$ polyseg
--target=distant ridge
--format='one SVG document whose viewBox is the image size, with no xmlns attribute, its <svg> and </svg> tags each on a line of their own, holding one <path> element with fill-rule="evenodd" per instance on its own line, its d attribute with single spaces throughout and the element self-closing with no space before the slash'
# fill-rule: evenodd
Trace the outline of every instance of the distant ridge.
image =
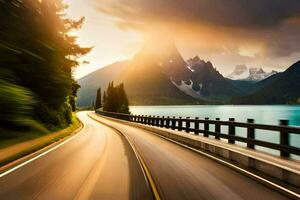
<svg viewBox="0 0 300 200">
<path fill-rule="evenodd" d="M 227 76 L 227 78 L 234 80 L 239 80 L 256 81 L 260 81 L 265 79 L 273 75 L 278 73 L 279 72 L 275 71 L 274 70 L 268 73 L 266 72 L 261 68 L 247 68 L 247 66 L 245 65 L 237 65 L 232 73 Z"/>
<path fill-rule="evenodd" d="M 293 104 L 300 103 L 300 61 L 298 61 L 282 73 L 276 74 L 256 84 L 256 91 L 252 94 L 245 96 L 241 97 L 233 98 L 232 103 L 239 104 Z"/>
</svg>

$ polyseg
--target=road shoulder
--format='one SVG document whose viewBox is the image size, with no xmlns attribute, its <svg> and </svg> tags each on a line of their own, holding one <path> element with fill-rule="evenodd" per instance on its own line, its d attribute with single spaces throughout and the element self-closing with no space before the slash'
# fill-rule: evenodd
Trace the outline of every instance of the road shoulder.
<svg viewBox="0 0 300 200">
<path fill-rule="evenodd" d="M 82 130 L 84 126 L 82 122 L 76 117 L 76 121 L 72 125 L 65 129 L 61 130 L 57 132 L 51 133 L 36 139 L 30 140 L 23 142 L 1 149 L 0 150 L 0 174 L 5 171 L 18 165 L 50 149 L 59 144 L 78 133 Z"/>
</svg>

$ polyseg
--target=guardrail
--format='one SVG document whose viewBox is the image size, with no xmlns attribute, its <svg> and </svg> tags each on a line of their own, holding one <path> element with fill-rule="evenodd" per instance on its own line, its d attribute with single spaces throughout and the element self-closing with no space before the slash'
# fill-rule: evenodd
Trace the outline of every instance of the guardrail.
<svg viewBox="0 0 300 200">
<path fill-rule="evenodd" d="M 98 111 L 96 113 L 106 116 L 120 119 L 133 122 L 154 126 L 168 128 L 173 130 L 184 131 L 188 133 L 192 132 L 196 135 L 203 134 L 204 137 L 214 136 L 216 140 L 222 138 L 228 140 L 228 143 L 235 144 L 236 141 L 241 142 L 246 144 L 248 148 L 253 149 L 257 146 L 265 147 L 270 149 L 279 150 L 282 157 L 290 157 L 291 154 L 300 155 L 300 148 L 290 145 L 290 134 L 296 134 L 300 135 L 300 128 L 296 127 L 289 126 L 289 120 L 280 120 L 280 124 L 277 126 L 273 125 L 257 124 L 256 125 L 254 119 L 248 119 L 246 123 L 240 122 L 236 122 L 234 118 L 230 118 L 229 121 L 221 121 L 218 117 L 214 120 L 210 120 L 209 118 L 201 119 L 197 117 L 193 119 L 188 117 L 184 118 L 180 117 L 167 117 L 136 115 L 132 115 L 117 113 Z M 279 133 L 280 140 L 279 144 L 255 139 L 255 130 L 260 130 L 273 131 L 272 134 Z M 236 128 L 246 128 L 247 132 L 246 137 L 236 136 Z M 228 131 L 226 135 L 226 133 L 221 133 L 221 129 L 222 125 L 228 127 Z M 210 131 L 210 125 L 214 125 L 214 131 Z M 200 129 L 200 124 L 203 124 L 204 129 Z"/>
</svg>

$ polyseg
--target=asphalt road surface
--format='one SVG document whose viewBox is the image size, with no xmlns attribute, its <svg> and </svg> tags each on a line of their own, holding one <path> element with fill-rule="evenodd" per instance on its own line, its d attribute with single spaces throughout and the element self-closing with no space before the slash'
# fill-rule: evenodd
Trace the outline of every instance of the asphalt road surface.
<svg viewBox="0 0 300 200">
<path fill-rule="evenodd" d="M 113 200 L 134 199 L 141 200 L 154 199 L 151 191 L 133 151 L 124 137 L 123 137 L 111 129 L 89 118 L 86 112 L 81 112 L 78 115 L 85 125 L 84 129 L 73 139 L 50 152 L 0 178 L 0 199 L 7 200 L 13 199 L 20 200 L 34 199 L 47 200 L 89 199 L 104 200 Z"/>
<path fill-rule="evenodd" d="M 8 200 L 13 199 L 21 200 L 32 199 L 50 200 L 87 199 L 112 200 L 133 199 L 142 200 L 153 199 L 153 194 L 134 153 L 127 141 L 120 133 L 88 117 L 88 114 L 100 121 L 110 125 L 125 134 L 133 144 L 147 167 L 154 182 L 153 186 L 157 189 L 161 199 L 176 200 L 202 200 L 237 200 L 241 199 L 258 200 L 283 200 L 288 198 L 249 178 L 233 170 L 199 154 L 163 139 L 147 131 L 126 125 L 86 112 L 81 112 L 77 114 L 85 125 L 84 129 L 72 139 L 51 151 L 4 176 L 0 177 L 0 199 Z"/>
<path fill-rule="evenodd" d="M 191 200 L 195 199 L 212 200 L 216 199 L 221 200 L 270 200 L 283 200 L 288 198 L 273 190 L 233 170 L 195 152 L 163 139 L 145 130 L 126 125 L 91 114 L 93 116 L 124 133 L 130 139 L 145 162 L 150 172 L 162 199 L 177 200 Z"/>
</svg>

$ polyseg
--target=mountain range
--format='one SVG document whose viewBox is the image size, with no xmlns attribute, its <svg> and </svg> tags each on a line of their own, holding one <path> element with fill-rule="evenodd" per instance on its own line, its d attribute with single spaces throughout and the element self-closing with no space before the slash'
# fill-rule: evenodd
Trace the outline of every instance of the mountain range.
<svg viewBox="0 0 300 200">
<path fill-rule="evenodd" d="M 299 90 L 294 88 L 300 84 L 299 72 L 297 76 L 300 67 L 298 62 L 286 71 L 281 73 L 273 72 L 271 74 L 265 72 L 261 69 L 249 69 L 244 66 L 238 66 L 230 76 L 226 77 L 219 73 L 211 62 L 202 60 L 197 56 L 185 61 L 177 49 L 173 42 L 165 41 L 153 47 L 153 42 L 146 43 L 138 53 L 130 60 L 118 62 L 98 70 L 78 80 L 81 87 L 78 96 L 78 107 L 90 106 L 95 98 L 97 88 L 101 87 L 104 91 L 111 80 L 117 83 L 123 82 L 131 105 L 163 105 L 186 104 L 226 104 L 230 103 L 239 104 L 265 104 L 276 103 L 293 103 L 297 101 L 300 96 Z M 280 89 L 280 97 L 274 98 L 278 93 L 277 89 Z M 239 76 L 243 78 L 235 78 Z M 277 88 L 273 88 L 274 84 Z M 269 94 L 268 98 L 266 94 Z"/>
<path fill-rule="evenodd" d="M 239 97 L 232 98 L 232 103 L 237 104 L 291 104 L 300 103 L 300 60 L 290 67 L 286 71 L 270 76 L 270 77 L 259 82 L 255 85 L 256 87 L 255 91 L 247 95 Z"/>
<path fill-rule="evenodd" d="M 233 80 L 239 80 L 256 81 L 260 81 L 265 79 L 279 72 L 275 71 L 274 70 L 268 73 L 266 72 L 261 68 L 247 68 L 247 66 L 245 65 L 237 65 L 234 70 L 231 74 L 226 77 Z"/>
</svg>

